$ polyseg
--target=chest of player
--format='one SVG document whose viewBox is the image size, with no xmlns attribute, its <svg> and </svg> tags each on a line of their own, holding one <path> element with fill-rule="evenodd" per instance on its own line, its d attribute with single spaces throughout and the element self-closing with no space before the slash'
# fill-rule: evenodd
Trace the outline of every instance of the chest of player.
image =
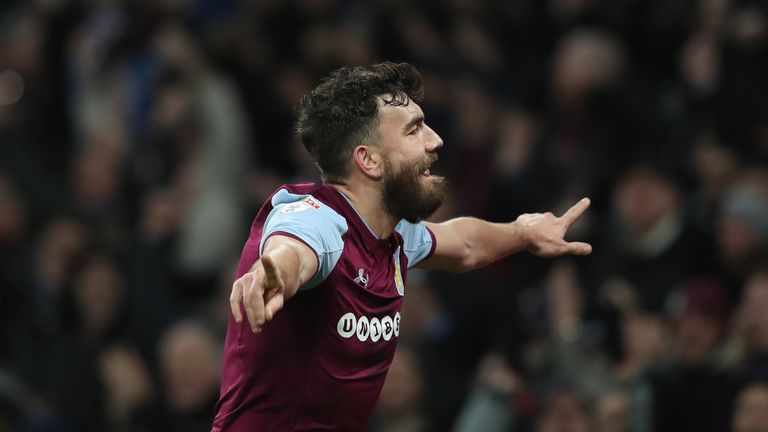
<svg viewBox="0 0 768 432">
<path fill-rule="evenodd" d="M 352 359 L 360 357 L 367 357 L 380 353 L 387 356 L 393 352 L 400 332 L 401 310 L 407 274 L 407 260 L 397 237 L 385 240 L 380 240 L 374 243 L 363 244 L 347 239 L 343 253 L 323 287 L 330 296 L 327 302 L 327 319 L 325 323 L 333 341 L 337 345 L 342 356 Z"/>
</svg>

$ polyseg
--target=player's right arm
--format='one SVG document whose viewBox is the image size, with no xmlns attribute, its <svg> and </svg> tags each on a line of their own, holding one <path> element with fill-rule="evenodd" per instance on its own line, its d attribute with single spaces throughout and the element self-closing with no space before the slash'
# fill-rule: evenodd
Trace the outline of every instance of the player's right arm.
<svg viewBox="0 0 768 432">
<path fill-rule="evenodd" d="M 247 273 L 235 281 L 230 298 L 230 306 L 236 322 L 241 323 L 243 318 L 240 306 L 241 301 L 253 332 L 259 332 L 267 321 L 270 321 L 283 306 L 286 301 L 295 295 L 299 288 L 312 278 L 318 270 L 318 259 L 314 251 L 305 244 L 293 238 L 282 235 L 273 235 L 265 242 L 260 259 L 258 259 Z"/>
<path fill-rule="evenodd" d="M 569 242 L 564 239 L 569 227 L 590 205 L 590 200 L 585 198 L 574 205 L 562 217 L 557 217 L 550 213 L 521 214 L 516 220 L 510 223 L 493 223 L 479 219 L 466 217 L 457 218 L 441 223 L 424 223 L 434 235 L 436 244 L 433 255 L 418 265 L 426 269 L 439 269 L 462 272 L 471 270 L 485 266 L 511 254 L 527 249 L 538 256 L 553 257 L 565 254 L 586 255 L 591 253 L 592 249 L 591 245 L 581 242 Z"/>
<path fill-rule="evenodd" d="M 265 219 L 262 231 L 248 241 L 259 243 L 259 258 L 247 272 L 233 284 L 230 302 L 233 315 L 239 324 L 243 321 L 243 309 L 253 332 L 260 331 L 266 322 L 271 320 L 287 301 L 299 291 L 312 289 L 322 283 L 332 272 L 344 248 L 343 236 L 347 230 L 346 220 L 332 209 L 310 195 L 293 194 L 282 188 L 271 199 L 272 209 Z"/>
</svg>

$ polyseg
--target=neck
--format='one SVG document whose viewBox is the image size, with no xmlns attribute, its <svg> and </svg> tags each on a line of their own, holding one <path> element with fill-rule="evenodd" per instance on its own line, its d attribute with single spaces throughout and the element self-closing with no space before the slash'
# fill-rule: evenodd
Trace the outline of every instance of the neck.
<svg viewBox="0 0 768 432">
<path fill-rule="evenodd" d="M 383 208 L 381 192 L 375 185 L 362 182 L 348 182 L 344 183 L 328 183 L 344 194 L 350 200 L 365 222 L 377 237 L 381 239 L 389 237 L 399 220 L 392 216 Z"/>
</svg>

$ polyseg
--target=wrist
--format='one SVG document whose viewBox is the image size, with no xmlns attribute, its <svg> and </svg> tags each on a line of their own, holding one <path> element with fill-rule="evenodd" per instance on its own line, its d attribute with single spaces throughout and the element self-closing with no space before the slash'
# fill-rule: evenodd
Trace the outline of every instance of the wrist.
<svg viewBox="0 0 768 432">
<path fill-rule="evenodd" d="M 510 234 L 515 241 L 519 246 L 519 250 L 530 250 L 532 243 L 531 233 L 529 227 L 518 219 L 509 224 L 510 230 Z"/>
</svg>

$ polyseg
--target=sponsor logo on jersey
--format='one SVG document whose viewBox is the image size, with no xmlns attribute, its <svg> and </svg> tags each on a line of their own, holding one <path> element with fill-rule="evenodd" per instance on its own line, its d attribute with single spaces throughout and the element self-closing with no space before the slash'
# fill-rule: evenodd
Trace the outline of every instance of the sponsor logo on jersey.
<svg viewBox="0 0 768 432">
<path fill-rule="evenodd" d="M 366 316 L 356 316 L 353 312 L 348 312 L 339 319 L 337 326 L 337 332 L 343 338 L 347 339 L 355 337 L 360 341 L 364 342 L 370 339 L 372 342 L 389 341 L 394 337 L 399 337 L 401 317 L 399 311 L 392 316 L 376 317 L 370 318 Z"/>
<path fill-rule="evenodd" d="M 367 288 L 368 281 L 370 276 L 366 273 L 364 269 L 360 268 L 359 270 L 358 268 L 358 276 L 353 281 L 357 283 L 365 288 Z"/>
</svg>

